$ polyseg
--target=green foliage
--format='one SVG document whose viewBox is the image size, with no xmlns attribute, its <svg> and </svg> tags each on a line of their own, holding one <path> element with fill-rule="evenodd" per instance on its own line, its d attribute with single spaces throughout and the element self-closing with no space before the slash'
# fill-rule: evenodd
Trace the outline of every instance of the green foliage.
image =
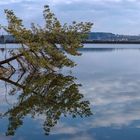
<svg viewBox="0 0 140 140">
<path fill-rule="evenodd" d="M 30 70 L 23 77 L 24 73 L 20 75 L 18 80 L 16 82 L 10 79 L 12 77 L 12 73 L 8 78 L 2 76 L 1 74 L 0 79 L 10 84 L 14 85 L 13 89 L 10 91 L 10 95 L 14 95 L 18 93 L 18 98 L 17 103 L 13 106 L 1 116 L 5 116 L 9 118 L 9 122 L 7 131 L 6 135 L 14 135 L 17 128 L 23 125 L 23 121 L 26 116 L 30 115 L 35 118 L 38 115 L 42 115 L 45 117 L 43 126 L 45 134 L 49 134 L 52 127 L 56 125 L 61 116 L 72 116 L 73 118 L 77 116 L 86 117 L 92 115 L 92 113 L 89 106 L 89 102 L 84 100 L 82 95 L 79 91 L 79 84 L 75 83 L 75 78 L 71 76 L 65 76 L 59 73 L 53 72 L 55 68 L 63 68 L 64 66 L 71 67 L 75 66 L 75 63 L 67 56 L 74 55 L 74 56 L 79 55 L 78 49 L 83 47 L 82 41 L 90 30 L 92 25 L 91 23 L 79 23 L 73 22 L 72 25 L 66 25 L 68 24 L 61 25 L 59 21 L 55 16 L 50 10 L 48 6 L 44 6 L 43 16 L 45 21 L 45 26 L 41 27 L 32 23 L 30 29 L 25 28 L 23 24 L 21 19 L 16 16 L 12 10 L 5 10 L 6 18 L 7 16 L 8 26 L 1 26 L 3 29 L 12 35 L 22 44 L 22 48 L 11 52 L 12 57 L 4 61 L 0 61 L 0 65 L 8 63 L 15 71 L 14 67 L 8 62 L 16 60 L 20 67 L 22 71 Z"/>
<path fill-rule="evenodd" d="M 12 54 L 13 55 L 19 54 L 19 53 L 23 54 L 23 57 L 18 59 L 18 62 L 22 63 L 22 65 L 26 65 L 30 68 L 43 68 L 48 69 L 61 68 L 65 66 L 71 67 L 76 66 L 74 62 L 68 58 L 68 54 L 73 55 L 81 55 L 78 51 L 78 49 L 83 47 L 82 41 L 85 37 L 86 34 L 91 31 L 90 30 L 92 25 L 93 24 L 88 22 L 84 23 L 83 22 L 79 23 L 73 22 L 71 26 L 66 24 L 62 25 L 52 12 L 50 10 L 48 5 L 44 6 L 43 16 L 45 21 L 45 26 L 41 27 L 32 23 L 30 29 L 25 28 L 23 24 L 22 25 L 22 20 L 16 16 L 12 10 L 5 10 L 6 18 L 7 16 L 8 26 L 6 27 L 2 26 L 4 30 L 12 35 L 22 44 L 22 48 L 17 52 Z"/>
<path fill-rule="evenodd" d="M 61 116 L 71 116 L 74 118 L 78 116 L 82 117 L 86 117 L 92 115 L 92 113 L 89 106 L 89 101 L 85 101 L 83 96 L 79 91 L 79 84 L 75 83 L 75 78 L 69 75 L 67 76 L 62 75 L 64 74 L 52 73 L 41 73 L 41 74 L 32 72 L 34 73 L 31 73 L 27 76 L 23 78 L 22 82 L 20 84 L 16 82 L 11 82 L 14 86 L 13 90 L 10 91 L 10 94 L 14 95 L 18 93 L 18 100 L 16 104 L 4 114 L 4 116 L 8 116 L 9 120 L 9 123 L 6 135 L 14 135 L 17 128 L 21 126 L 24 122 L 23 121 L 25 117 L 31 115 L 33 118 L 39 116 L 39 115 L 43 115 L 44 121 L 43 128 L 45 132 L 45 134 L 49 134 L 50 131 L 52 127 L 54 127 L 57 123 Z M 7 82 L 11 81 L 5 79 L 6 83 Z M 5 80 L 1 77 L 0 78 L 1 80 Z"/>
</svg>

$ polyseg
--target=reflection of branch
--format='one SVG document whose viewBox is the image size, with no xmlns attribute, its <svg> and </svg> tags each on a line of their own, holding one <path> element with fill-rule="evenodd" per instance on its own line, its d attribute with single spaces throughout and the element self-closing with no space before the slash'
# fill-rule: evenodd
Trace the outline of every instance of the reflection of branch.
<svg viewBox="0 0 140 140">
<path fill-rule="evenodd" d="M 0 65 L 7 63 L 9 63 L 9 62 L 14 60 L 18 58 L 19 57 L 23 56 L 22 52 L 21 54 L 19 54 L 10 58 L 6 59 L 7 60 L 0 61 Z"/>
<path fill-rule="evenodd" d="M 20 81 L 26 72 L 24 70 L 23 72 L 19 77 L 17 81 L 17 83 Z"/>
<path fill-rule="evenodd" d="M 22 88 L 23 88 L 25 87 L 21 85 L 17 82 L 15 82 L 7 78 L 1 77 L 0 76 L 0 80 L 2 80 L 16 86 Z"/>
<path fill-rule="evenodd" d="M 21 66 L 23 72 L 24 71 L 25 73 L 25 68 L 22 63 L 19 59 L 18 57 L 17 59 L 16 59 L 20 66 Z"/>
<path fill-rule="evenodd" d="M 8 64 L 11 68 L 14 73 L 16 70 L 10 63 L 9 61 Z"/>
<path fill-rule="evenodd" d="M 7 94 L 7 83 L 5 81 L 5 90 L 6 88 L 5 96 L 5 100 L 8 105 L 14 105 L 8 101 Z"/>
<path fill-rule="evenodd" d="M 9 74 L 8 79 L 10 79 L 15 72 L 16 71 L 12 71 L 10 75 Z"/>
<path fill-rule="evenodd" d="M 2 80 L 15 86 L 23 89 L 23 91 L 26 87 L 27 86 L 22 86 L 22 85 L 17 82 L 19 81 L 16 82 L 12 80 L 11 80 L 8 78 L 0 77 L 0 80 Z M 34 91 L 30 91 L 33 93 L 37 95 L 38 93 Z M 22 78 L 25 73 L 20 77 L 21 78 Z M 21 80 L 22 79 L 20 79 L 20 80 Z"/>
<path fill-rule="evenodd" d="M 17 93 L 21 93 L 20 94 L 17 99 L 17 103 L 13 105 L 13 107 L 3 114 L 3 117 L 8 115 L 9 121 L 8 127 L 6 135 L 14 135 L 16 131 L 23 123 L 23 118 L 29 114 L 30 114 L 34 117 L 37 115 L 43 114 L 45 117 L 44 123 L 43 124 L 43 128 L 45 132 L 45 134 L 49 134 L 52 128 L 56 125 L 62 114 L 66 116 L 70 115 L 73 117 L 79 116 L 82 117 L 86 117 L 92 115 L 92 113 L 89 107 L 89 102 L 83 100 L 83 95 L 79 93 L 79 84 L 76 84 L 74 80 L 75 78 L 71 76 L 65 76 L 61 74 L 55 73 L 41 73 L 43 74 L 33 72 L 24 77 L 24 76 L 20 75 L 19 79 L 23 79 L 24 80 L 20 80 L 16 81 L 16 80 L 3 77 L 0 77 L 0 80 L 2 80 L 13 85 L 14 86 L 16 86 L 11 93 L 15 93 L 10 95 L 13 95 Z"/>
</svg>

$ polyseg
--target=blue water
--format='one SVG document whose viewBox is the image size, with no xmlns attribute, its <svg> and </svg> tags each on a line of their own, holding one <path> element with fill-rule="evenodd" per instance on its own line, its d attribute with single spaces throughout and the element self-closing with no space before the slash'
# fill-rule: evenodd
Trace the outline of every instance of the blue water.
<svg viewBox="0 0 140 140">
<path fill-rule="evenodd" d="M 0 119 L 0 140 L 39 140 L 37 139 L 46 140 L 44 139 L 53 140 L 140 140 L 140 75 L 140 49 L 132 49 L 138 47 L 138 45 L 131 45 L 130 49 L 115 49 L 112 50 L 108 49 L 102 50 L 97 49 L 90 51 L 82 51 L 82 56 L 78 57 L 71 57 L 77 64 L 76 68 L 64 70 L 68 73 L 71 71 L 72 76 L 77 77 L 77 83 L 81 83 L 80 91 L 84 96 L 84 100 L 90 100 L 90 107 L 93 114 L 92 116 L 82 118 L 78 117 L 73 119 L 71 116 L 66 117 L 62 116 L 61 117 L 56 125 L 52 128 L 49 136 L 44 135 L 44 130 L 43 132 L 42 127 L 44 116 L 40 116 L 33 118 L 30 117 L 30 115 L 24 118 L 24 122 L 22 126 L 18 128 L 14 136 L 5 136 L 5 131 L 6 131 L 8 122 L 7 117 Z M 7 92 L 5 88 L 5 83 L 2 81 L 0 81 L 0 91 L 1 95 L 0 102 L 0 112 L 4 112 L 6 108 L 10 108 L 16 101 L 17 97 L 5 96 Z M 101 48 L 106 48 L 106 45 L 101 44 Z M 8 91 L 12 87 L 8 84 Z M 108 45 L 108 48 L 112 48 L 112 45 Z M 117 48 L 122 47 L 119 45 L 117 45 Z"/>
</svg>

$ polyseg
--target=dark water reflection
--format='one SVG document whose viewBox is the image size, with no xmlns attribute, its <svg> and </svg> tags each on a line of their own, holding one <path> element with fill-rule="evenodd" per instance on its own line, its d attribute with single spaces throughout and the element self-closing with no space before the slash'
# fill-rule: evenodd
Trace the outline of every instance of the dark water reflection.
<svg viewBox="0 0 140 140">
<path fill-rule="evenodd" d="M 59 140 L 122 140 L 140 140 L 140 60 L 140 49 L 128 49 L 102 49 L 82 50 L 83 55 L 78 58 L 73 57 L 72 59 L 77 62 L 78 66 L 71 70 L 71 74 L 68 75 L 70 69 L 65 69 L 65 73 L 34 73 L 26 74 L 18 81 L 19 85 L 15 84 L 18 78 L 20 79 L 20 72 L 15 73 L 10 79 L 15 82 L 8 81 L 5 83 L 6 79 L 1 78 L 0 87 L 1 94 L 0 103 L 0 111 L 3 116 L 0 120 L 0 140 L 29 140 L 31 139 L 36 140 L 40 139 Z M 15 133 L 15 136 L 5 136 L 5 131 L 7 135 Z M 90 114 L 90 108 L 94 115 Z M 48 136 L 44 135 L 45 133 L 50 135 Z M 81 87 L 78 83 L 82 83 Z M 78 116 L 73 119 L 74 116 Z M 83 115 L 83 118 L 79 117 Z"/>
</svg>

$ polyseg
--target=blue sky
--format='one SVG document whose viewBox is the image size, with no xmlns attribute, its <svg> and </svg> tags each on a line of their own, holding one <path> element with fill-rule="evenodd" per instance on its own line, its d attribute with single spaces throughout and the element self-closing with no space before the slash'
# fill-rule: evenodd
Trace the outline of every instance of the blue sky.
<svg viewBox="0 0 140 140">
<path fill-rule="evenodd" d="M 22 17 L 26 26 L 30 24 L 30 22 L 35 22 L 41 24 L 43 23 L 42 14 L 43 5 L 48 4 L 54 13 L 55 13 L 62 23 L 66 22 L 69 23 L 73 21 L 89 21 L 94 23 L 94 25 L 92 29 L 92 31 L 96 31 L 111 32 L 119 34 L 140 34 L 140 0 L 0 0 L 0 23 L 2 24 L 6 24 L 5 16 L 4 15 L 3 10 L 6 9 L 13 9 L 18 16 Z"/>
</svg>

